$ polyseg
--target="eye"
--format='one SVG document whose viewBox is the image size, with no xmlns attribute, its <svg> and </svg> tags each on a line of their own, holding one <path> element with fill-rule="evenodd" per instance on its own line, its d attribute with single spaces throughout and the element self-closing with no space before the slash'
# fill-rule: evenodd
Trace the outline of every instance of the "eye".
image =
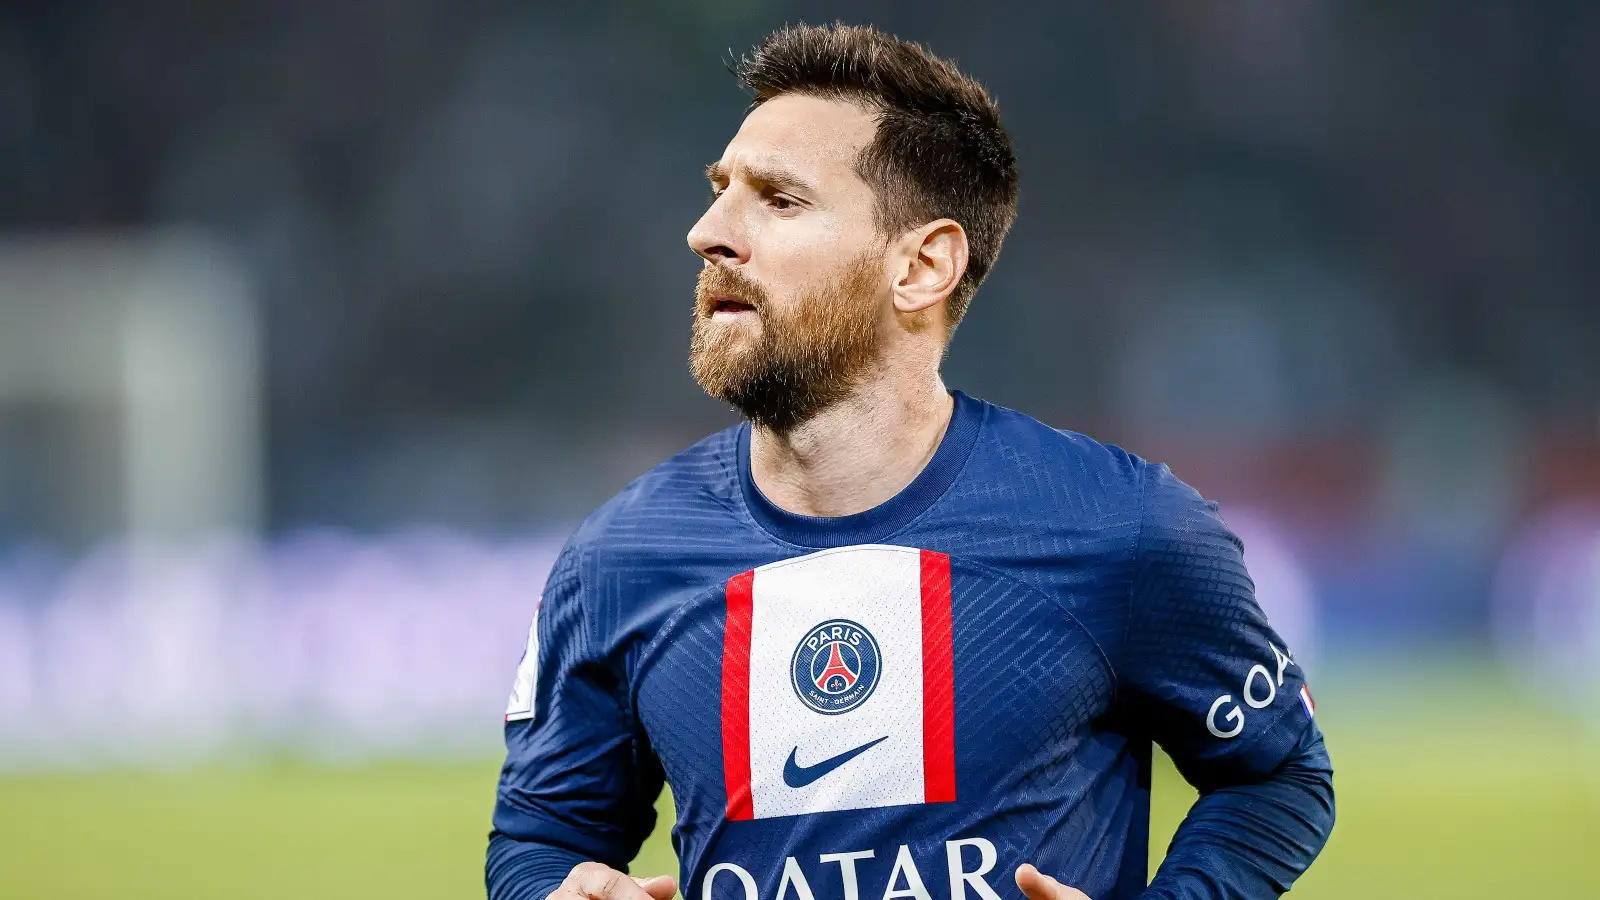
<svg viewBox="0 0 1600 900">
<path fill-rule="evenodd" d="M 798 208 L 800 205 L 790 198 L 780 195 L 772 195 L 768 200 L 775 210 L 786 211 Z"/>
</svg>

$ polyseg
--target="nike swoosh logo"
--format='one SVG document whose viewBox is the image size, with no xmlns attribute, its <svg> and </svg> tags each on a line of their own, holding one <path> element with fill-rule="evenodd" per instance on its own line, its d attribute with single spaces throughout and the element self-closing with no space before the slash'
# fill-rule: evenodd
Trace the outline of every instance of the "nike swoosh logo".
<svg viewBox="0 0 1600 900">
<path fill-rule="evenodd" d="M 816 781 L 878 744 L 887 739 L 886 735 L 812 765 L 803 767 L 797 764 L 796 759 L 797 747 L 791 750 L 783 770 L 783 777 L 785 784 L 792 788 L 801 788 Z"/>
</svg>

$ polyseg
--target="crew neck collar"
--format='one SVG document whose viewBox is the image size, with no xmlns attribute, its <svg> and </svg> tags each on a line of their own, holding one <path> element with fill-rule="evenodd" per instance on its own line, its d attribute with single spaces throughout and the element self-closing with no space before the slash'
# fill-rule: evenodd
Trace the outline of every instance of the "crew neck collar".
<svg viewBox="0 0 1600 900">
<path fill-rule="evenodd" d="M 943 438 L 929 462 L 905 488 L 878 506 L 859 513 L 835 517 L 806 516 L 783 510 L 764 496 L 754 482 L 750 460 L 751 429 L 748 422 L 739 427 L 737 451 L 738 469 L 745 505 L 759 526 L 783 541 L 804 547 L 825 548 L 878 542 L 897 532 L 931 506 L 952 484 L 967 460 L 985 418 L 986 404 L 959 391 L 951 391 L 955 407 Z"/>
</svg>

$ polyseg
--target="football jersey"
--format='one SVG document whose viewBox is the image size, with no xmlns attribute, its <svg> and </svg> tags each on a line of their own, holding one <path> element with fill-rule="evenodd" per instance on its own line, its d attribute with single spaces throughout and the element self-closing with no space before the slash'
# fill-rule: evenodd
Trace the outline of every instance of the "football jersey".
<svg viewBox="0 0 1600 900">
<path fill-rule="evenodd" d="M 655 825 L 652 805 L 665 781 L 677 802 L 673 838 L 687 900 L 995 900 L 1018 895 L 1010 873 L 1026 861 L 1100 900 L 1134 897 L 1146 884 L 1151 745 L 1159 742 L 1190 781 L 1202 789 L 1262 779 L 1315 727 L 1301 669 L 1256 604 L 1239 543 L 1209 504 L 1162 465 L 956 392 L 953 417 L 933 458 L 909 485 L 885 503 L 856 515 L 822 518 L 789 514 L 766 499 L 750 477 L 748 425 L 717 433 L 635 481 L 582 524 L 556 562 L 537 610 L 506 714 L 507 754 L 494 817 L 496 830 L 623 868 Z"/>
</svg>

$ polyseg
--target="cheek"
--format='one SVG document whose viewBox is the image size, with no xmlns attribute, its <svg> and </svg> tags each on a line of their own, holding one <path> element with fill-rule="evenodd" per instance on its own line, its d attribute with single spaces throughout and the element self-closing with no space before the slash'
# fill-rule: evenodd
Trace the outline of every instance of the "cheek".
<svg viewBox="0 0 1600 900">
<path fill-rule="evenodd" d="M 791 298 L 836 276 L 845 262 L 857 257 L 865 245 L 864 240 L 833 222 L 819 217 L 811 220 L 775 220 L 764 223 L 760 231 L 752 233 L 752 261 L 754 271 L 764 282 L 777 300 Z"/>
</svg>

